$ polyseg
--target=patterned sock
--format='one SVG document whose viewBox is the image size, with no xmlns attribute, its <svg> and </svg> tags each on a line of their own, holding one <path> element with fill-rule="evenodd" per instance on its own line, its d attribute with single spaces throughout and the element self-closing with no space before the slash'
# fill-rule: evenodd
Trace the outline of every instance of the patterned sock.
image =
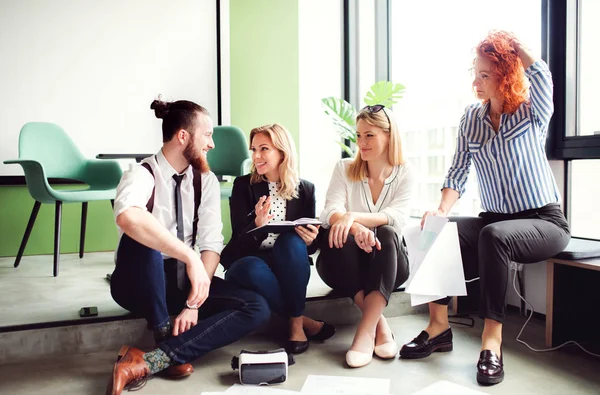
<svg viewBox="0 0 600 395">
<path fill-rule="evenodd" d="M 143 358 L 149 368 L 151 376 L 167 368 L 173 364 L 172 360 L 169 357 L 163 350 L 158 348 L 143 355 Z"/>
<path fill-rule="evenodd" d="M 164 326 L 154 329 L 153 332 L 155 343 L 157 345 L 164 341 L 168 336 L 170 336 L 172 329 L 170 322 L 167 322 Z"/>
</svg>

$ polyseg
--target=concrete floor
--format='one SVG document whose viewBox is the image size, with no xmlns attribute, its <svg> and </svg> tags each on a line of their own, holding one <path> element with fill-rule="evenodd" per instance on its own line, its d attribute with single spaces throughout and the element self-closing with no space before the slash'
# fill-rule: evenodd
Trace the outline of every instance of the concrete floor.
<svg viewBox="0 0 600 395">
<path fill-rule="evenodd" d="M 15 257 L 0 257 L 0 300 L 13 302 L 0 304 L 0 327 L 75 320 L 82 321 L 87 319 L 79 317 L 79 310 L 85 306 L 94 306 L 98 308 L 98 317 L 117 317 L 130 314 L 112 299 L 106 275 L 114 270 L 114 252 L 99 252 L 95 253 L 86 253 L 81 260 L 77 254 L 61 254 L 59 277 L 52 277 L 52 255 L 27 256 L 23 257 L 19 267 L 13 268 Z M 313 266 L 313 271 L 307 292 L 307 298 L 325 295 L 332 290 L 321 281 Z M 223 269 L 220 264 L 215 275 L 223 278 Z"/>
<path fill-rule="evenodd" d="M 477 320 L 475 328 L 454 325 L 455 348 L 453 352 L 445 354 L 435 354 L 426 359 L 409 361 L 396 359 L 387 361 L 374 359 L 370 365 L 359 369 L 351 369 L 344 366 L 344 356 L 351 342 L 355 327 L 350 325 L 338 327 L 338 334 L 323 344 L 312 344 L 307 352 L 297 357 L 297 364 L 291 367 L 288 382 L 276 387 L 299 392 L 308 374 L 380 378 L 391 379 L 390 394 L 396 395 L 411 394 L 439 380 L 446 380 L 488 394 L 600 394 L 600 360 L 573 349 L 541 354 L 532 352 L 514 340 L 524 320 L 521 316 L 510 316 L 505 326 L 504 354 L 506 377 L 504 383 L 491 387 L 479 387 L 475 380 L 475 367 L 480 345 L 481 322 Z M 117 350 L 106 352 L 73 356 L 38 362 L 0 365 L 0 393 L 17 395 L 24 394 L 100 394 L 104 391 Z M 194 363 L 196 372 L 189 378 L 182 381 L 174 382 L 159 378 L 151 379 L 141 393 L 149 395 L 158 394 L 198 395 L 204 391 L 224 391 L 237 381 L 237 376 L 229 367 L 231 357 L 242 349 L 273 349 L 279 346 L 266 332 L 249 337 L 209 354 Z M 423 314 L 391 318 L 390 322 L 399 343 L 408 341 L 418 334 L 428 320 Z M 533 321 L 527 329 L 525 336 L 535 346 L 541 347 L 543 328 L 541 321 Z"/>
</svg>

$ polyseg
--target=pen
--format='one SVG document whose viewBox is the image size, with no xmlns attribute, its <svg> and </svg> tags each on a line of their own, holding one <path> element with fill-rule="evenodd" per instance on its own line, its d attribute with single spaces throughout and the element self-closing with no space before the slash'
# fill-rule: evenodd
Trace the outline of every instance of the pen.
<svg viewBox="0 0 600 395">
<path fill-rule="evenodd" d="M 255 209 L 254 209 L 246 215 L 248 216 L 246 217 L 251 216 L 254 212 L 255 214 Z"/>
</svg>

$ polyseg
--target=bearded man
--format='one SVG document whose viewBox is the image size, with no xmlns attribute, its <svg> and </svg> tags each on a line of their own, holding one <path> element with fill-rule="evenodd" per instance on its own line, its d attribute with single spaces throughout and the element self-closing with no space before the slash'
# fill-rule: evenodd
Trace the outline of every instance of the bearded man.
<svg viewBox="0 0 600 395">
<path fill-rule="evenodd" d="M 206 153 L 214 147 L 212 121 L 207 110 L 198 104 L 183 100 L 172 102 L 154 100 L 150 107 L 162 121 L 163 147 L 158 153 L 125 171 L 118 187 L 114 207 L 120 238 L 116 256 L 116 266 L 111 278 L 111 294 L 119 305 L 138 316 L 145 318 L 154 335 L 156 349 L 146 353 L 134 347 L 122 346 L 107 389 L 107 394 L 120 394 L 124 388 L 142 384 L 148 376 L 159 373 L 168 378 L 188 377 L 194 370 L 190 363 L 210 351 L 231 343 L 251 332 L 269 319 L 269 306 L 260 295 L 213 276 L 220 259 L 223 244 L 219 182 L 208 166 Z M 171 325 L 170 315 L 177 315 Z M 198 246 L 199 254 L 193 249 Z"/>
</svg>

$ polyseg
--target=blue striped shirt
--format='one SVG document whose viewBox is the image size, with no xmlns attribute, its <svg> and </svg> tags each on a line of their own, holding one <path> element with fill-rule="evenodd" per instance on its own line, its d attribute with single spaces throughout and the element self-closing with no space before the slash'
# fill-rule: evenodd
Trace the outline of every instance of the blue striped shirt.
<svg viewBox="0 0 600 395">
<path fill-rule="evenodd" d="M 560 201 L 560 194 L 546 156 L 545 145 L 549 122 L 554 110 L 552 99 L 553 89 L 551 74 L 545 62 L 537 61 L 524 72 L 530 81 L 529 102 L 523 103 L 514 114 L 501 114 L 498 133 L 494 132 L 488 110 L 489 104 L 478 103 L 467 107 L 460 123 L 457 147 L 452 163 L 442 187 L 454 189 L 463 195 L 471 163 L 475 164 L 482 207 L 485 211 L 497 213 L 513 213 L 536 208 Z"/>
</svg>

